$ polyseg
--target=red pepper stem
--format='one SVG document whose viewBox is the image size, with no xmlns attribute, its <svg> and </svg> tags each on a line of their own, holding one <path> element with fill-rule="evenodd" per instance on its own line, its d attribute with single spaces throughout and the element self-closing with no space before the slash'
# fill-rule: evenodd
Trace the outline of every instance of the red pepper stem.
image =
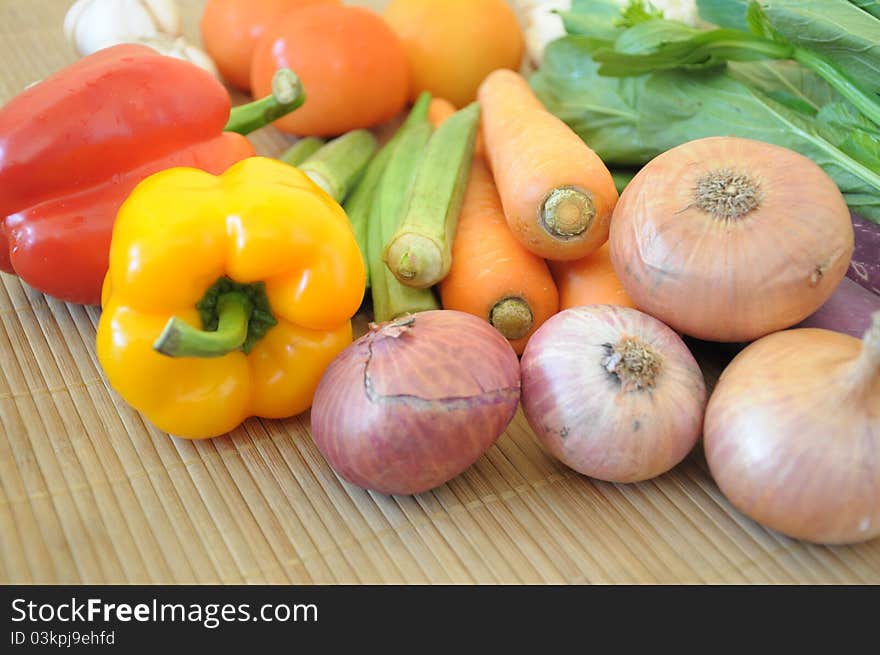
<svg viewBox="0 0 880 655">
<path fill-rule="evenodd" d="M 299 77 L 291 70 L 283 67 L 275 72 L 272 82 L 272 94 L 268 96 L 250 103 L 233 108 L 230 113 L 230 118 L 223 131 L 238 133 L 244 135 L 263 127 L 289 113 L 301 106 L 305 100 L 305 90 Z"/>
<path fill-rule="evenodd" d="M 247 338 L 249 322 L 254 308 L 253 303 L 247 295 L 239 291 L 233 291 L 221 295 L 217 301 L 218 326 L 216 330 L 208 331 L 196 328 L 176 317 L 170 319 L 153 346 L 159 353 L 172 357 L 219 357 L 241 349 Z"/>
</svg>

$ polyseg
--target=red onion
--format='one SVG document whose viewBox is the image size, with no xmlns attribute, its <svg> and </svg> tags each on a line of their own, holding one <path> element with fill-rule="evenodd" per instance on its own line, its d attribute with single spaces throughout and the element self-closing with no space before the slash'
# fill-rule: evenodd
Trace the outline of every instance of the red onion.
<svg viewBox="0 0 880 655">
<path fill-rule="evenodd" d="M 389 494 L 414 494 L 439 486 L 471 466 L 496 440 L 514 416 L 520 396 L 519 362 L 508 341 L 486 322 L 470 314 L 448 310 L 427 311 L 371 327 L 370 331 L 342 352 L 328 367 L 316 391 L 311 413 L 311 428 L 316 444 L 333 469 L 352 484 Z"/>
<path fill-rule="evenodd" d="M 700 368 L 681 338 L 665 324 L 635 309 L 605 305 L 591 305 L 566 310 L 549 319 L 531 338 L 521 360 L 523 408 L 528 422 L 549 452 L 574 470 L 598 479 L 617 482 L 630 482 L 652 478 L 672 468 L 686 456 L 699 438 L 706 401 L 705 383 Z"/>
</svg>

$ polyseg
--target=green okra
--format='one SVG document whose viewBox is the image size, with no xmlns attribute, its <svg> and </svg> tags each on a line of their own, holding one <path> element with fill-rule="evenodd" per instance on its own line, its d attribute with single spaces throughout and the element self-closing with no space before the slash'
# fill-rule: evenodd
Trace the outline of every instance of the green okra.
<svg viewBox="0 0 880 655">
<path fill-rule="evenodd" d="M 430 289 L 417 289 L 401 285 L 390 272 L 381 259 L 383 241 L 382 234 L 382 218 L 379 203 L 373 203 L 369 224 L 369 259 L 371 275 L 371 292 L 374 321 L 378 323 L 391 320 L 405 314 L 439 308 L 436 298 Z"/>
<path fill-rule="evenodd" d="M 400 138 L 414 124 L 426 121 L 431 97 L 427 92 L 421 94 L 403 124 L 367 165 L 367 169 L 351 193 L 347 197 L 343 206 L 350 222 L 367 273 L 366 284 L 368 289 L 371 284 L 370 263 L 367 255 L 368 251 L 370 214 L 379 184 L 391 158 L 391 154 Z"/>
<path fill-rule="evenodd" d="M 381 211 L 383 239 L 388 239 L 394 234 L 407 210 L 416 178 L 416 173 L 422 160 L 433 131 L 431 124 L 427 121 L 413 126 L 404 134 L 395 146 L 381 183 L 376 200 L 379 204 Z"/>
<path fill-rule="evenodd" d="M 342 202 L 360 178 L 377 148 L 377 142 L 372 133 L 364 129 L 358 129 L 349 132 L 329 142 L 314 153 L 299 166 L 300 170 L 338 202 Z"/>
<path fill-rule="evenodd" d="M 366 269 L 366 287 L 371 287 L 371 277 L 368 256 L 368 228 L 373 201 L 383 173 L 390 158 L 390 150 L 386 146 L 373 158 L 360 181 L 346 200 L 343 206 L 351 224 Z"/>
<path fill-rule="evenodd" d="M 389 160 L 376 190 L 371 209 L 369 223 L 368 263 L 370 268 L 374 318 L 378 322 L 391 320 L 403 314 L 440 308 L 431 289 L 417 289 L 401 285 L 393 276 L 385 265 L 382 258 L 385 243 L 395 232 L 408 205 L 418 165 L 424 154 L 433 130 L 426 113 L 405 122 L 391 146 Z"/>
<path fill-rule="evenodd" d="M 404 123 L 369 163 L 361 179 L 347 198 L 343 206 L 347 214 L 365 265 L 367 287 L 371 287 L 371 276 L 368 258 L 368 229 L 373 201 L 383 175 L 391 158 L 393 149 L 403 134 L 415 124 L 426 121 L 431 95 L 423 92 L 417 100 Z"/>
<path fill-rule="evenodd" d="M 383 254 L 384 261 L 399 282 L 412 287 L 427 288 L 441 281 L 448 273 L 451 263 L 451 250 L 470 170 L 479 121 L 480 105 L 474 102 L 451 116 L 433 134 L 418 165 L 407 208 L 399 225 L 388 241 Z"/>
<path fill-rule="evenodd" d="M 316 137 L 307 137 L 298 140 L 279 157 L 280 160 L 293 166 L 298 166 L 321 148 L 326 143 L 323 139 Z"/>
</svg>

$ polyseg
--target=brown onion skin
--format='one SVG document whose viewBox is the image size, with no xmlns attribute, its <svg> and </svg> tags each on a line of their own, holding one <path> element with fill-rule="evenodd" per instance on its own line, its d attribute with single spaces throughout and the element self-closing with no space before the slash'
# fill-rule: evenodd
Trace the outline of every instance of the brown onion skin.
<svg viewBox="0 0 880 655">
<path fill-rule="evenodd" d="M 319 384 L 311 410 L 311 432 L 319 449 L 336 473 L 357 486 L 387 494 L 415 494 L 439 486 L 467 469 L 499 438 L 515 414 L 520 394 L 519 362 L 509 342 L 484 320 L 459 311 L 435 310 L 413 314 L 411 326 L 397 327 L 401 320 L 380 324 L 352 344 L 331 363 Z"/>
<path fill-rule="evenodd" d="M 644 166 L 626 188 L 615 209 L 610 230 L 611 255 L 614 268 L 636 306 L 680 332 L 708 341 L 733 342 L 748 341 L 796 324 L 817 310 L 829 297 L 847 272 L 855 241 L 849 211 L 838 188 L 820 167 L 804 156 L 781 147 L 752 140 L 729 137 L 710 137 L 689 142 L 663 153 Z M 763 198 L 759 207 L 738 218 L 727 221 L 716 218 L 693 204 L 697 180 L 706 172 L 725 168 L 745 172 L 759 182 Z"/>
<path fill-rule="evenodd" d="M 707 406 L 704 434 L 704 450 L 711 472 L 722 492 L 739 511 L 763 525 L 791 537 L 824 544 L 856 543 L 880 536 L 880 375 L 866 386 L 853 384 L 854 361 L 861 351 L 860 339 L 814 327 L 779 332 L 760 339 L 743 350 L 723 372 Z"/>
<path fill-rule="evenodd" d="M 606 305 L 592 305 L 568 309 L 552 317 L 531 338 L 521 359 L 522 401 L 525 416 L 540 441 L 552 455 L 574 470 L 594 478 L 615 482 L 633 482 L 653 478 L 671 469 L 690 452 L 700 435 L 706 398 L 705 382 L 697 362 L 679 336 L 659 321 L 635 309 Z M 602 360 L 607 351 L 604 344 L 612 342 L 621 336 L 637 337 L 661 355 L 663 364 L 653 389 L 625 389 L 616 377 L 604 368 Z"/>
</svg>

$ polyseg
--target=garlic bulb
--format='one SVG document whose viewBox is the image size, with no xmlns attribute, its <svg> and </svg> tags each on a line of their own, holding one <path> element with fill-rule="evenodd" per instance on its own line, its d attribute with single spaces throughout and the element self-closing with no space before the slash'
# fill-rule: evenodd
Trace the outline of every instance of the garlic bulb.
<svg viewBox="0 0 880 655">
<path fill-rule="evenodd" d="M 139 43 L 150 47 L 162 54 L 190 62 L 206 70 L 219 78 L 219 72 L 210 57 L 202 50 L 186 41 L 182 36 L 182 23 L 178 8 L 174 0 L 77 0 L 69 9 L 65 19 L 64 30 L 67 38 L 76 48 L 80 55 L 85 56 L 103 48 L 122 43 Z"/>
<path fill-rule="evenodd" d="M 527 57 L 536 66 L 542 62 L 543 51 L 546 45 L 552 41 L 565 35 L 565 31 L 562 20 L 556 11 L 567 11 L 571 9 L 571 0 L 518 0 L 513 2 L 523 23 Z"/>
<path fill-rule="evenodd" d="M 219 79 L 220 75 L 213 61 L 205 51 L 189 43 L 182 37 L 173 37 L 162 33 L 151 37 L 144 37 L 133 41 L 149 46 L 161 54 L 177 58 L 194 64 L 206 70 Z"/>
<path fill-rule="evenodd" d="M 174 0 L 77 0 L 67 12 L 64 23 L 64 30 L 66 37 L 75 47 L 79 54 L 85 56 L 103 48 L 121 43 L 132 42 L 145 37 L 152 37 L 165 34 L 175 37 L 182 35 L 182 22 L 178 8 Z"/>
</svg>

